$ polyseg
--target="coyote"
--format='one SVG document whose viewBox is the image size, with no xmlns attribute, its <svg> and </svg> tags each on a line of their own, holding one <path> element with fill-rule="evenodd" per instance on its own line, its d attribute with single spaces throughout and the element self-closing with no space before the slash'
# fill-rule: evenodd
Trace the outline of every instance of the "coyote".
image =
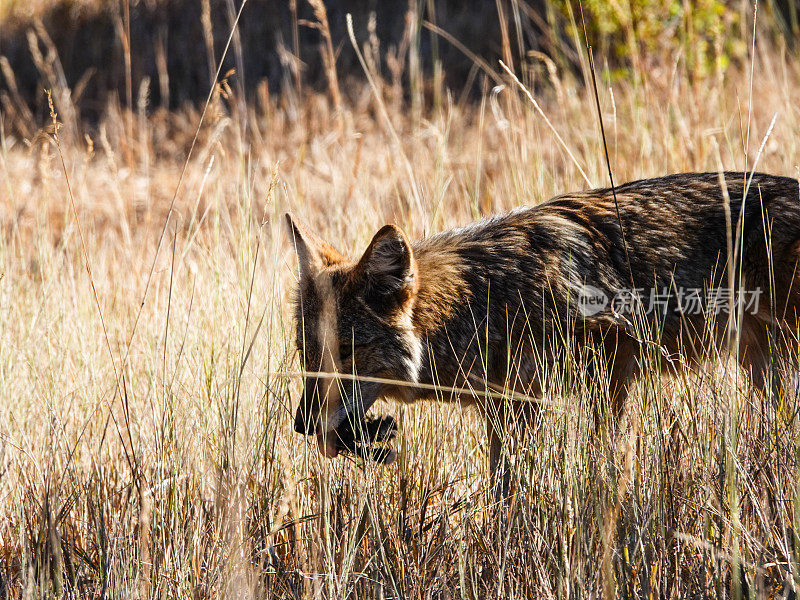
<svg viewBox="0 0 800 600">
<path fill-rule="evenodd" d="M 381 227 L 359 260 L 350 260 L 287 213 L 287 229 L 298 254 L 297 345 L 307 376 L 293 428 L 301 434 L 316 434 L 321 452 L 331 458 L 346 449 L 388 462 L 394 455 L 374 451 L 370 444 L 391 438 L 396 428 L 391 419 L 366 420 L 365 413 L 380 396 L 407 402 L 439 396 L 469 402 L 477 397 L 468 390 L 499 390 L 481 404 L 487 416 L 491 473 L 501 472 L 501 444 L 508 419 L 498 418 L 533 406 L 514 396 L 541 397 L 554 362 L 571 353 L 588 358 L 614 413 L 619 415 L 650 339 L 660 346 L 665 371 L 701 364 L 710 345 L 727 341 L 736 315 L 739 345 L 733 351 L 755 388 L 765 395 L 783 389 L 781 370 L 792 366 L 800 315 L 800 200 L 797 180 L 764 174 L 731 172 L 678 174 L 562 196 L 411 243 L 396 225 Z M 695 310 L 685 302 L 691 295 Z"/>
</svg>

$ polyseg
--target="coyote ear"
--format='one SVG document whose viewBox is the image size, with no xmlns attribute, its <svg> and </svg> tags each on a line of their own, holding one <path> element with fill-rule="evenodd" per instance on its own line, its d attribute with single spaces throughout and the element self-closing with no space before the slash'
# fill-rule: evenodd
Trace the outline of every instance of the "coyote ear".
<svg viewBox="0 0 800 600">
<path fill-rule="evenodd" d="M 299 261 L 301 276 L 314 273 L 326 266 L 330 266 L 344 261 L 345 259 L 337 250 L 310 231 L 307 227 L 289 213 L 285 213 L 285 220 L 288 236 L 297 253 Z"/>
<path fill-rule="evenodd" d="M 366 285 L 367 295 L 375 299 L 384 299 L 392 297 L 398 301 L 403 302 L 412 296 L 416 288 L 416 278 L 417 270 L 412 249 L 404 233 L 398 228 L 392 225 L 386 225 L 376 233 L 367 249 L 356 267 L 356 272 L 366 278 Z"/>
</svg>

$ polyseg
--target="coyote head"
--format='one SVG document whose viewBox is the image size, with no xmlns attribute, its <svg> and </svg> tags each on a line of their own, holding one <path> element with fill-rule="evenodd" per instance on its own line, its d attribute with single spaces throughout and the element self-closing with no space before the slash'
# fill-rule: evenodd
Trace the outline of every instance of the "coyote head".
<svg viewBox="0 0 800 600">
<path fill-rule="evenodd" d="M 296 414 L 294 428 L 299 433 L 317 436 L 319 450 L 329 458 L 338 455 L 337 431 L 362 421 L 365 413 L 377 398 L 392 391 L 392 384 L 360 379 L 367 378 L 416 382 L 419 374 L 422 350 L 421 340 L 412 323 L 412 315 L 417 287 L 417 269 L 411 246 L 402 231 L 396 227 L 388 225 L 379 230 L 360 259 L 352 261 L 315 235 L 288 213 L 286 221 L 290 241 L 296 249 L 299 267 L 299 283 L 296 301 L 296 343 L 305 377 L 303 393 Z M 337 374 L 353 375 L 353 378 L 340 378 Z"/>
</svg>

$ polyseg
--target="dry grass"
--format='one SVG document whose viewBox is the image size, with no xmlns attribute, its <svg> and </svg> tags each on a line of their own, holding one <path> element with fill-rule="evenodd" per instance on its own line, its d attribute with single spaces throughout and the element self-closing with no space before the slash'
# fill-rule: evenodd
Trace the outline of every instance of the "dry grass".
<svg viewBox="0 0 800 600">
<path fill-rule="evenodd" d="M 22 20 L 38 16 L 55 7 L 62 5 L 66 5 L 76 10 L 93 11 L 100 9 L 111 4 L 108 0 L 70 0 L 65 3 L 64 0 L 0 0 L 0 19 L 18 19 Z"/>
<path fill-rule="evenodd" d="M 553 597 L 793 597 L 798 575 L 797 399 L 769 405 L 753 402 L 724 364 L 670 383 L 648 376 L 628 408 L 629 428 L 617 446 L 590 422 L 589 400 L 562 389 L 516 457 L 517 494 L 500 529 L 491 502 L 484 433 L 477 415 L 441 404 L 379 407 L 399 415 L 401 458 L 388 469 L 341 459 L 327 463 L 290 425 L 299 382 L 279 373 L 297 368 L 291 349 L 289 305 L 295 262 L 278 216 L 291 209 L 343 250 L 358 252 L 382 223 L 395 221 L 416 237 L 586 185 L 542 118 L 514 86 L 490 91 L 474 105 L 449 101 L 424 115 L 410 113 L 387 91 L 384 113 L 365 84 L 359 102 L 334 113 L 327 97 L 306 95 L 298 105 L 272 100 L 244 113 L 230 89 L 214 97 L 173 209 L 168 211 L 200 112 L 145 114 L 125 115 L 112 107 L 91 137 L 68 118 L 58 134 L 65 170 L 50 128 L 27 143 L 0 133 L 0 513 L 0 591 L 14 597 L 401 597 L 414 598 Z M 779 116 L 758 163 L 759 170 L 797 176 L 800 80 L 798 61 L 771 47 L 756 47 L 752 98 L 748 68 L 700 81 L 684 76 L 680 63 L 599 89 L 615 181 L 680 171 L 751 168 L 774 112 Z M 568 73 L 553 72 L 537 87 L 539 104 L 594 185 L 607 183 L 592 92 Z M 68 181 L 77 212 L 71 213 Z"/>
</svg>

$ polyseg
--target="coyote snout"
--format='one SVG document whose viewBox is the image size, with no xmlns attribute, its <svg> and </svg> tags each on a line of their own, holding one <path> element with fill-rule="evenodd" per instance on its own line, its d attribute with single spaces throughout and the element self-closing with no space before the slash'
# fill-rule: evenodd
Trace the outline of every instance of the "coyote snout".
<svg viewBox="0 0 800 600">
<path fill-rule="evenodd" d="M 319 399 L 319 387 L 317 378 L 306 378 L 300 401 L 295 417 L 294 426 L 295 432 L 308 435 L 316 433 L 319 421 L 319 407 L 321 403 Z"/>
<path fill-rule="evenodd" d="M 305 381 L 300 403 L 295 414 L 294 427 L 295 432 L 306 435 L 317 435 L 319 448 L 321 453 L 330 458 L 338 456 L 338 450 L 334 436 L 328 434 L 329 428 L 328 421 L 322 422 L 323 412 L 321 407 L 330 405 L 331 401 L 329 397 L 321 395 L 321 387 L 323 390 L 322 394 L 326 393 L 325 387 L 317 377 L 307 377 Z M 325 398 L 324 403 L 320 398 Z"/>
<path fill-rule="evenodd" d="M 387 462 L 389 454 L 377 454 L 370 444 L 390 439 L 396 429 L 389 419 L 368 420 L 364 415 L 379 397 L 388 396 L 405 401 L 436 397 L 464 401 L 476 397 L 463 391 L 473 388 L 501 390 L 501 397 L 483 403 L 489 425 L 491 467 L 506 492 L 499 445 L 508 424 L 536 407 L 531 403 L 517 403 L 515 397 L 542 395 L 554 369 L 566 356 L 584 360 L 616 416 L 642 368 L 644 353 L 653 340 L 662 350 L 664 371 L 672 372 L 680 365 L 699 366 L 709 346 L 729 339 L 730 315 L 739 315 L 737 358 L 760 393 L 782 392 L 782 377 L 774 377 L 774 366 L 791 367 L 796 361 L 796 332 L 800 323 L 800 278 L 797 267 L 800 238 L 800 201 L 797 180 L 761 174 L 702 173 L 674 175 L 564 196 L 410 244 L 401 230 L 391 225 L 379 230 L 359 260 L 347 258 L 287 214 L 288 231 L 297 251 L 300 270 L 296 309 L 296 343 L 307 379 L 295 422 L 296 432 L 317 435 L 321 451 L 332 458 L 345 448 Z M 740 299 L 754 297 L 762 299 L 741 310 Z"/>
</svg>

